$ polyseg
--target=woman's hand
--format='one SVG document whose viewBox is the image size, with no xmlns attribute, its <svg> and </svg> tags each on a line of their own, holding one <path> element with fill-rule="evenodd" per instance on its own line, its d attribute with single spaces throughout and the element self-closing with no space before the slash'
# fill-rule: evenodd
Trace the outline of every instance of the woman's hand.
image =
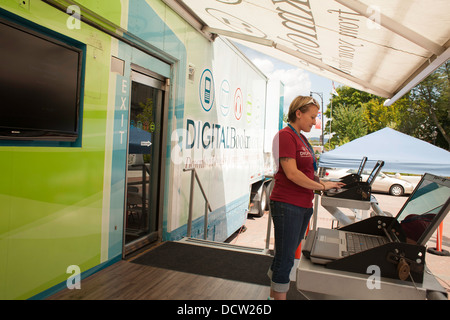
<svg viewBox="0 0 450 320">
<path fill-rule="evenodd" d="M 331 189 L 339 189 L 345 186 L 345 184 L 341 182 L 323 181 L 321 183 L 324 187 L 323 191 Z"/>
<path fill-rule="evenodd" d="M 340 182 L 322 181 L 315 177 L 314 180 L 309 179 L 306 175 L 297 168 L 296 160 L 289 158 L 280 158 L 280 163 L 288 179 L 300 186 L 308 189 L 315 190 L 323 191 L 335 188 L 338 189 L 344 186 L 345 184 Z"/>
</svg>

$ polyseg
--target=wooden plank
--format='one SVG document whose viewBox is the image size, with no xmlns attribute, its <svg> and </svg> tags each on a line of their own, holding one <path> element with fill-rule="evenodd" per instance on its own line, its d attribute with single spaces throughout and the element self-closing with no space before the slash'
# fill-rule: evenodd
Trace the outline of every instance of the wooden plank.
<svg viewBox="0 0 450 320">
<path fill-rule="evenodd" d="M 50 300 L 173 300 L 264 300 L 268 297 L 270 288 L 266 286 L 205 276 L 141 265 L 122 260 L 81 281 L 81 289 L 75 290 L 65 289 L 47 299 Z"/>
</svg>

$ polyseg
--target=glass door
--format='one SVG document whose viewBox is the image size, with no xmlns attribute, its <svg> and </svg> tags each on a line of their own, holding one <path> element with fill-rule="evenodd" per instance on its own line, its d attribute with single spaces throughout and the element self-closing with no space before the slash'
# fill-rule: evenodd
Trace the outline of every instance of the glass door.
<svg viewBox="0 0 450 320">
<path fill-rule="evenodd" d="M 124 241 L 126 254 L 158 239 L 159 219 L 159 188 L 161 169 L 161 150 L 164 97 L 164 82 L 132 70 L 131 103 L 130 107 L 127 175 Z"/>
</svg>

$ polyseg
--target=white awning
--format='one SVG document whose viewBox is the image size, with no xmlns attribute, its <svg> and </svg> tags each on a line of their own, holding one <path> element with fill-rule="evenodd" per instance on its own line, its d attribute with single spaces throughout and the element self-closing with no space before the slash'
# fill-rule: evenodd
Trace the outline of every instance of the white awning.
<svg viewBox="0 0 450 320">
<path fill-rule="evenodd" d="M 450 0 L 360 0 L 174 0 L 163 0 L 194 27 L 208 36 L 215 34 L 226 36 L 251 48 L 324 77 L 373 94 L 390 99 L 387 104 L 391 104 L 411 89 L 450 57 Z"/>
</svg>

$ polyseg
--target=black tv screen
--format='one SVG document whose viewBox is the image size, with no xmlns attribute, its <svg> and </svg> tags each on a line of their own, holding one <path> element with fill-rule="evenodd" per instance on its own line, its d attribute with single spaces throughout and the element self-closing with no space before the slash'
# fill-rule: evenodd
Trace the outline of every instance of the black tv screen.
<svg viewBox="0 0 450 320">
<path fill-rule="evenodd" d="M 46 35 L 20 26 L 0 18 L 0 139 L 17 140 L 39 140 L 74 141 L 78 138 L 79 122 L 81 81 L 82 50 Z"/>
</svg>

